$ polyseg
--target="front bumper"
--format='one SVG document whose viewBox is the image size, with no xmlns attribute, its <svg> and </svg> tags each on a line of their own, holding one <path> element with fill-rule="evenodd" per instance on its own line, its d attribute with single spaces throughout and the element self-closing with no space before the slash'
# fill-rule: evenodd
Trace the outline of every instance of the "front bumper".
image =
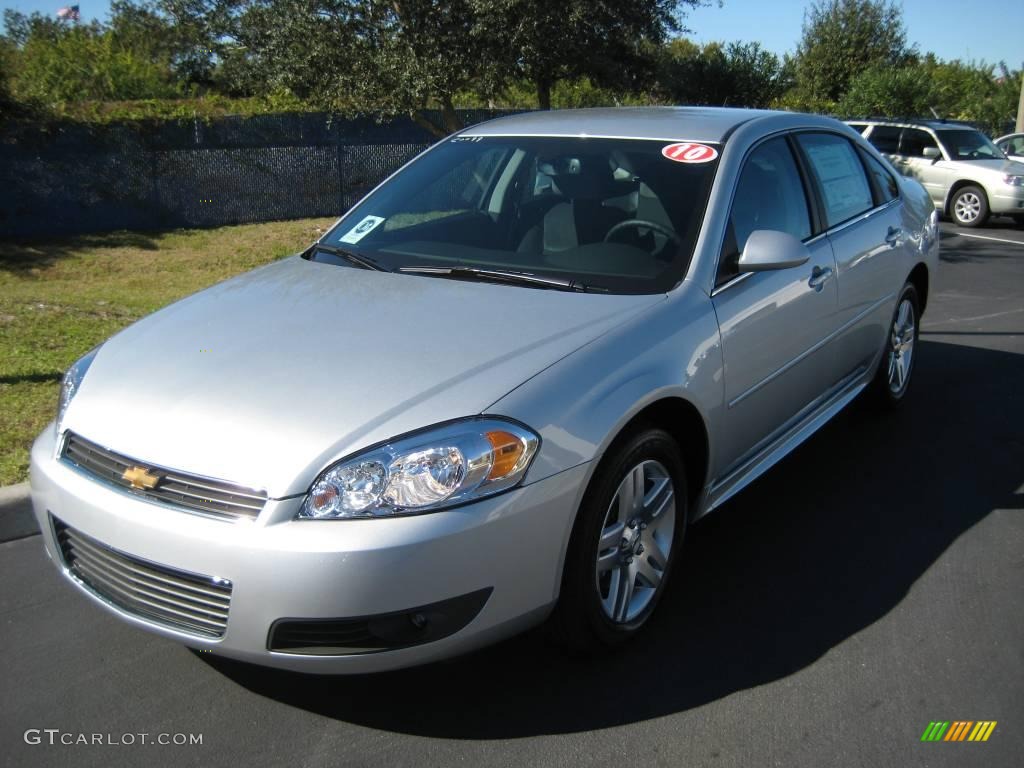
<svg viewBox="0 0 1024 768">
<path fill-rule="evenodd" d="M 994 214 L 1007 214 L 1024 215 L 1024 187 L 1015 187 L 1008 185 L 1002 185 L 997 189 L 989 189 L 989 200 L 990 212 Z"/>
<path fill-rule="evenodd" d="M 122 619 L 155 633 L 213 653 L 263 665 L 315 673 L 365 673 L 405 667 L 455 655 L 508 636 L 544 619 L 557 598 L 563 559 L 586 473 L 586 464 L 501 495 L 447 511 L 412 517 L 329 521 L 293 520 L 302 498 L 270 500 L 256 521 L 223 522 L 150 502 L 86 476 L 55 457 L 52 425 L 35 441 L 31 459 L 32 501 L 48 555 L 76 587 Z M 226 628 L 221 638 L 200 637 L 129 613 L 92 592 L 70 574 L 55 536 L 54 519 L 121 553 L 173 569 L 219 577 L 233 583 Z M 318 655 L 268 651 L 269 630 L 279 619 L 342 619 L 391 614 L 481 591 L 492 590 L 479 613 L 463 629 L 436 641 L 396 649 L 341 655 Z"/>
</svg>

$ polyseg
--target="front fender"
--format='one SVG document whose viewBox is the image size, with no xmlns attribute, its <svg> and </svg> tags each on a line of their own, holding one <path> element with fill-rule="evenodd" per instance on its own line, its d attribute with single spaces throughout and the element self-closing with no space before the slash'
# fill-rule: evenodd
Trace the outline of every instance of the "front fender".
<svg viewBox="0 0 1024 768">
<path fill-rule="evenodd" d="M 680 398 L 692 404 L 703 419 L 708 437 L 709 458 L 707 476 L 699 479 L 703 487 L 714 474 L 715 438 L 724 409 L 723 362 L 719 331 L 712 304 L 706 294 L 689 281 L 684 281 L 666 300 L 630 319 L 617 329 L 588 344 L 532 378 L 488 408 L 487 413 L 515 418 L 539 431 L 543 445 L 525 480 L 528 484 L 588 462 L 587 482 L 610 444 L 635 416 L 653 403 L 666 398 Z"/>
</svg>

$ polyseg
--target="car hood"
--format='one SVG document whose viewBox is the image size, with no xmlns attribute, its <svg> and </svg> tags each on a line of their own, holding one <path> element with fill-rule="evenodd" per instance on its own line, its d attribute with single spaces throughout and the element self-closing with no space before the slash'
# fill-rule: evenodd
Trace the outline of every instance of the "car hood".
<svg viewBox="0 0 1024 768">
<path fill-rule="evenodd" d="M 177 302 L 120 332 L 102 346 L 65 415 L 63 426 L 92 441 L 140 461 L 267 490 L 271 498 L 303 493 L 323 466 L 351 452 L 410 431 L 455 418 L 478 414 L 530 377 L 604 333 L 629 316 L 664 299 L 664 295 L 622 296 L 575 293 L 379 272 L 310 262 L 295 256 L 238 277 Z"/>
<path fill-rule="evenodd" d="M 956 160 L 955 163 L 959 165 L 971 166 L 972 168 L 983 169 L 1001 175 L 1024 175 L 1024 163 L 1018 162 L 1013 160 L 993 158 L 994 159 L 970 160 Z"/>
</svg>

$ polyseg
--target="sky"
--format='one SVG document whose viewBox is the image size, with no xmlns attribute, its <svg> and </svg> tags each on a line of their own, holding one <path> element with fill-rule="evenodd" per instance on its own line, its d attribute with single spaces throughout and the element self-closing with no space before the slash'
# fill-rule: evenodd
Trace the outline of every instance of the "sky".
<svg viewBox="0 0 1024 768">
<path fill-rule="evenodd" d="M 921 52 L 933 52 L 942 59 L 957 59 L 995 64 L 1003 60 L 1013 69 L 1024 67 L 1024 36 L 1019 17 L 1005 20 L 991 7 L 974 5 L 967 0 L 904 0 L 902 6 L 909 42 L 916 43 Z M 688 12 L 685 25 L 693 31 L 688 36 L 698 42 L 725 41 L 759 41 L 765 48 L 780 55 L 794 51 L 800 37 L 804 11 L 809 2 L 804 0 L 723 0 L 720 7 L 715 0 L 710 0 L 712 5 Z M 25 13 L 36 11 L 53 14 L 64 4 L 73 4 L 76 0 L 0 0 L 0 9 L 12 8 Z M 83 20 L 105 18 L 109 9 L 109 0 L 78 0 Z M 1004 8 L 1013 6 L 1021 0 L 1011 0 Z"/>
</svg>

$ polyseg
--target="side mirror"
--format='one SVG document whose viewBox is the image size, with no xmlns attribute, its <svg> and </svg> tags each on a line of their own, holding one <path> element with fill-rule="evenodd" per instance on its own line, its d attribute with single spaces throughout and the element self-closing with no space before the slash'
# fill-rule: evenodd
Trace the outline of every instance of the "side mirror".
<svg viewBox="0 0 1024 768">
<path fill-rule="evenodd" d="M 738 261 L 739 272 L 754 272 L 784 269 L 801 265 L 809 260 L 810 252 L 802 242 L 789 233 L 772 230 L 756 230 L 749 235 Z"/>
<path fill-rule="evenodd" d="M 941 154 L 938 148 L 933 146 L 924 147 L 922 153 L 924 158 L 930 159 L 934 162 L 941 158 Z"/>
</svg>

